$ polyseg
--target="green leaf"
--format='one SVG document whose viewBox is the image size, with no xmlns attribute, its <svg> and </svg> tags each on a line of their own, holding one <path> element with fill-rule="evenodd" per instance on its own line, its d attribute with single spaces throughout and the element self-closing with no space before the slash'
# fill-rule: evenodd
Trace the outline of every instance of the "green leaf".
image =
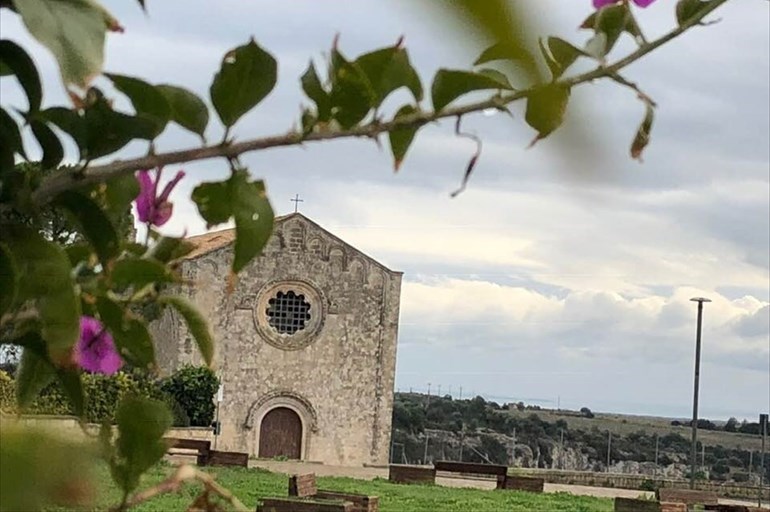
<svg viewBox="0 0 770 512">
<path fill-rule="evenodd" d="M 419 76 L 411 64 L 405 49 L 397 47 L 389 47 L 364 54 L 356 59 L 355 64 L 364 72 L 373 88 L 375 93 L 374 107 L 378 108 L 390 93 L 402 87 L 408 87 L 417 103 L 423 99 L 423 88 Z"/>
<path fill-rule="evenodd" d="M 601 59 L 608 54 L 612 49 L 622 33 L 628 29 L 630 19 L 632 18 L 627 3 L 619 3 L 612 5 L 606 6 L 599 10 L 595 18 L 594 30 L 596 34 L 605 34 L 606 38 L 606 42 L 603 50 L 598 55 L 591 53 Z"/>
<path fill-rule="evenodd" d="M 18 267 L 19 283 L 18 297 L 20 301 L 31 300 L 35 301 L 42 325 L 42 337 L 46 342 L 50 359 L 57 365 L 69 364 L 70 351 L 79 336 L 80 302 L 75 293 L 69 260 L 63 249 L 56 244 L 47 241 L 34 231 L 18 226 L 12 225 L 3 228 L 3 235 Z"/>
<path fill-rule="evenodd" d="M 105 197 L 106 206 L 110 214 L 114 216 L 120 216 L 125 215 L 132 203 L 137 197 L 140 190 L 138 182 L 134 175 L 130 174 L 128 175 L 120 176 L 112 179 L 106 182 Z"/>
<path fill-rule="evenodd" d="M 491 89 L 502 89 L 508 90 L 512 89 L 509 83 L 504 83 L 487 75 L 467 71 L 457 70 L 439 69 L 434 78 L 431 91 L 434 110 L 438 112 L 460 96 L 473 91 Z"/>
<path fill-rule="evenodd" d="M 97 462 L 94 452 L 81 440 L 71 441 L 63 439 L 61 433 L 49 433 L 20 422 L 4 422 L 0 432 L 0 511 L 23 511 L 27 512 L 65 508 L 69 510 L 91 510 L 94 504 L 89 501 L 98 494 L 93 477 Z"/>
<path fill-rule="evenodd" d="M 350 62 L 334 47 L 332 53 L 330 73 L 332 111 L 334 119 L 345 129 L 349 129 L 363 120 L 372 108 L 376 100 L 376 94 L 364 71 L 355 63 Z"/>
<path fill-rule="evenodd" d="M 503 73 L 495 69 L 489 68 L 478 69 L 477 73 L 480 75 L 485 76 L 501 84 L 505 85 L 507 89 L 513 89 L 507 76 Z"/>
<path fill-rule="evenodd" d="M 196 246 L 183 238 L 165 237 L 161 237 L 147 252 L 144 257 L 159 261 L 163 263 L 167 263 L 183 257 L 191 252 Z"/>
<path fill-rule="evenodd" d="M 87 133 L 85 121 L 76 111 L 62 107 L 52 107 L 40 112 L 37 117 L 45 120 L 53 124 L 66 133 L 70 135 L 81 151 L 86 147 L 87 141 Z"/>
<path fill-rule="evenodd" d="M 147 368 L 155 363 L 155 355 L 154 346 L 146 324 L 129 312 L 124 310 L 120 305 L 106 297 L 100 296 L 97 300 L 97 309 L 101 319 L 112 335 L 120 355 L 133 366 Z"/>
<path fill-rule="evenodd" d="M 206 364 L 210 366 L 212 364 L 214 352 L 214 344 L 213 337 L 207 322 L 204 317 L 193 304 L 181 297 L 175 296 L 162 296 L 158 298 L 158 302 L 170 305 L 185 319 L 188 329 L 195 340 L 199 350 Z"/>
<path fill-rule="evenodd" d="M 18 272 L 17 267 L 13 260 L 10 250 L 5 244 L 0 243 L 0 318 L 7 311 L 9 311 L 16 299 L 18 284 Z"/>
<path fill-rule="evenodd" d="M 83 418 L 85 410 L 85 398 L 80 373 L 76 371 L 59 369 L 56 373 L 56 379 L 59 383 L 64 393 L 70 404 L 75 415 Z"/>
<path fill-rule="evenodd" d="M 232 216 L 233 209 L 230 200 L 230 193 L 229 182 L 205 182 L 195 187 L 192 193 L 191 198 L 197 205 L 199 213 L 206 222 L 208 229 L 216 225 L 227 222 Z"/>
<path fill-rule="evenodd" d="M 248 171 L 241 169 L 236 171 L 226 182 L 204 183 L 196 187 L 193 191 L 192 198 L 196 203 L 201 216 L 206 220 L 208 227 L 225 222 L 234 217 L 236 227 L 236 238 L 234 250 L 233 272 L 237 273 L 251 261 L 265 246 L 272 232 L 274 214 L 265 193 L 263 181 L 249 181 Z"/>
<path fill-rule="evenodd" d="M 525 115 L 525 119 L 528 124 L 538 132 L 538 134 L 531 144 L 534 144 L 539 140 L 544 138 L 557 129 L 563 122 L 570 94 L 570 89 L 555 85 L 548 85 L 535 90 L 528 98 Z"/>
<path fill-rule="evenodd" d="M 234 246 L 234 257 L 232 267 L 234 273 L 238 273 L 255 257 L 259 254 L 267 243 L 272 233 L 274 218 L 274 214 L 266 194 L 263 181 L 249 181 L 248 171 L 240 170 L 230 178 L 233 207 L 233 215 L 236 227 L 236 240 Z"/>
<path fill-rule="evenodd" d="M 137 114 L 137 117 L 143 117 L 151 121 L 154 124 L 153 139 L 162 133 L 171 117 L 171 107 L 164 94 L 156 87 L 140 79 L 123 75 L 104 73 L 113 83 L 115 87 L 129 98 Z"/>
<path fill-rule="evenodd" d="M 494 61 L 505 60 L 516 62 L 520 61 L 528 55 L 522 52 L 521 47 L 508 43 L 509 44 L 495 43 L 484 50 L 474 62 L 475 67 L 476 66 Z"/>
<path fill-rule="evenodd" d="M 168 449 L 162 438 L 166 430 L 171 426 L 172 417 L 168 408 L 163 402 L 142 398 L 129 396 L 121 400 L 116 412 L 116 419 L 119 435 L 116 442 L 116 457 L 112 460 L 111 469 L 117 483 L 125 493 L 130 493 L 138 486 L 140 476 L 159 461 Z"/>
<path fill-rule="evenodd" d="M 35 119 L 30 119 L 29 123 L 34 134 L 43 151 L 41 166 L 43 170 L 55 169 L 60 163 L 64 156 L 64 150 L 61 143 L 56 135 L 50 127 L 44 122 L 39 121 Z"/>
<path fill-rule="evenodd" d="M 29 112 L 33 113 L 39 110 L 42 99 L 42 89 L 38 72 L 31 57 L 27 54 L 25 50 L 13 42 L 8 40 L 0 40 L 0 62 L 15 75 L 25 92 L 28 100 L 29 108 Z"/>
<path fill-rule="evenodd" d="M 654 106 L 648 102 L 645 102 L 646 108 L 645 116 L 638 129 L 631 146 L 630 153 L 632 158 L 642 161 L 642 153 L 648 144 L 650 140 L 651 131 L 654 119 Z"/>
<path fill-rule="evenodd" d="M 92 253 L 90 245 L 86 243 L 75 243 L 66 246 L 64 249 L 66 253 L 71 265 L 73 268 L 81 262 L 87 262 L 91 259 Z"/>
<path fill-rule="evenodd" d="M 114 226 L 103 210 L 89 197 L 81 192 L 71 190 L 60 193 L 53 201 L 55 205 L 69 212 L 80 230 L 86 237 L 94 248 L 100 260 L 104 266 L 108 265 L 110 260 L 117 256 L 120 245 Z"/>
<path fill-rule="evenodd" d="M 0 172 L 10 170 L 14 167 L 14 154 L 18 153 L 26 158 L 23 144 L 19 128 L 16 122 L 4 109 L 0 108 Z"/>
<path fill-rule="evenodd" d="M 171 109 L 171 119 L 184 128 L 198 135 L 205 140 L 204 134 L 209 120 L 209 112 L 205 103 L 196 95 L 190 91 L 181 87 L 165 84 L 156 86 L 156 88 L 166 99 Z"/>
<path fill-rule="evenodd" d="M 151 140 L 156 136 L 157 124 L 148 118 L 128 115 L 114 111 L 101 92 L 95 88 L 89 89 L 90 103 L 85 110 L 84 120 L 86 131 L 85 158 L 93 159 L 116 152 L 135 138 Z"/>
<path fill-rule="evenodd" d="M 678 24 L 681 26 L 685 23 L 699 14 L 703 8 L 709 4 L 711 0 L 679 0 L 676 5 L 676 16 Z"/>
<path fill-rule="evenodd" d="M 21 359 L 16 377 L 16 395 L 18 406 L 22 409 L 27 408 L 35 399 L 43 388 L 53 381 L 55 376 L 55 370 L 51 363 L 36 353 L 36 351 L 29 349 L 23 349 Z"/>
<path fill-rule="evenodd" d="M 277 63 L 271 55 L 258 46 L 253 39 L 247 44 L 236 48 L 227 52 L 223 58 L 220 70 L 215 76 L 210 89 L 210 93 L 213 105 L 224 125 L 228 128 L 232 126 L 245 114 L 260 103 L 272 90 L 277 80 Z"/>
<path fill-rule="evenodd" d="M 318 76 L 312 60 L 308 65 L 307 70 L 302 74 L 301 81 L 302 88 L 306 95 L 316 104 L 317 116 L 317 120 L 323 122 L 328 122 L 331 116 L 331 101 L 329 93 L 324 88 Z"/>
<path fill-rule="evenodd" d="M 158 261 L 131 256 L 119 260 L 114 263 L 111 275 L 112 283 L 117 287 L 123 289 L 132 286 L 136 289 L 142 288 L 148 284 L 153 283 L 166 283 L 174 281 L 174 276 L 170 274 L 166 266 Z"/>
<path fill-rule="evenodd" d="M 411 144 L 417 132 L 417 128 L 401 128 L 389 131 L 389 138 L 391 149 L 394 159 L 394 169 L 397 173 L 399 169 L 407 151 Z M 417 110 L 414 106 L 406 105 L 400 108 L 394 117 L 395 120 L 415 114 Z"/>
<path fill-rule="evenodd" d="M 94 0 L 16 0 L 14 4 L 29 32 L 53 53 L 59 65 L 64 84 L 72 84 L 85 88 L 93 77 L 100 73 L 103 62 L 103 51 L 105 35 L 109 14 Z"/>
<path fill-rule="evenodd" d="M 577 48 L 564 40 L 556 37 L 548 37 L 545 45 L 541 39 L 540 43 L 541 51 L 552 74 L 553 80 L 557 80 L 579 57 L 586 55 L 586 52 Z"/>
</svg>

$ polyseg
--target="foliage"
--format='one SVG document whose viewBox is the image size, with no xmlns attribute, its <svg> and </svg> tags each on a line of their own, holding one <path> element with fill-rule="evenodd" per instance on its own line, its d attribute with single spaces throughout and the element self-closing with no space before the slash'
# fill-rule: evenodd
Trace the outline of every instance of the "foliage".
<svg viewBox="0 0 770 512">
<path fill-rule="evenodd" d="M 190 426 L 190 419 L 185 408 L 179 404 L 176 398 L 165 391 L 164 387 L 169 380 L 174 379 L 175 374 L 164 380 L 158 380 L 146 372 L 137 370 L 126 372 L 119 372 L 113 375 L 89 374 L 82 374 L 83 391 L 85 398 L 84 420 L 93 423 L 113 422 L 118 404 L 123 397 L 130 395 L 159 400 L 167 404 L 172 414 L 174 426 Z M 31 405 L 25 412 L 32 414 L 67 415 L 75 415 L 74 409 L 58 382 L 53 382 L 44 388 Z M 0 409 L 4 412 L 17 412 L 14 380 L 7 373 L 0 371 Z M 187 401 L 195 404 L 205 399 L 202 388 L 191 388 L 195 396 L 186 398 Z M 209 393 L 209 402 L 213 397 L 213 393 Z"/>
<path fill-rule="evenodd" d="M 638 160 L 650 140 L 656 103 L 634 83 L 623 77 L 624 68 L 694 27 L 728 0 L 679 0 L 674 8 L 677 26 L 656 40 L 647 41 L 628 1 L 605 6 L 580 25 L 590 34 L 582 46 L 554 37 L 545 38 L 538 57 L 525 42 L 531 20 L 516 3 L 502 0 L 435 2 L 445 12 L 475 26 L 492 44 L 469 69 L 438 69 L 428 88 L 413 65 L 403 42 L 348 58 L 334 38 L 326 74 L 319 75 L 311 63 L 299 82 L 310 103 L 297 118 L 299 129 L 260 139 L 234 141 L 231 129 L 269 95 L 278 80 L 278 60 L 252 39 L 225 52 L 209 88 L 209 99 L 224 135 L 213 144 L 158 153 L 153 142 L 173 123 L 205 140 L 213 129 L 207 103 L 193 92 L 174 84 L 153 84 L 138 77 L 102 72 L 106 32 L 123 32 L 119 22 L 96 0 L 3 0 L 0 8 L 15 11 L 30 34 L 55 57 L 71 105 L 43 107 L 43 85 L 35 61 L 20 44 L 0 39 L 0 76 L 15 80 L 26 98 L 24 106 L 0 106 L 0 344 L 3 354 L 22 352 L 15 377 L 17 406 L 21 410 L 38 406 L 59 410 L 66 402 L 80 419 L 115 418 L 120 432 L 116 442 L 103 434 L 99 451 L 123 493 L 118 509 L 128 508 L 128 495 L 163 451 L 159 439 L 172 420 L 167 404 L 141 395 L 154 395 L 127 375 L 114 378 L 84 375 L 84 366 L 112 373 L 120 363 L 143 371 L 154 368 L 156 347 L 147 323 L 170 306 L 184 319 L 207 366 L 213 364 L 213 337 L 203 315 L 192 305 L 168 292 L 186 285 L 176 270 L 176 261 L 191 249 L 182 239 L 162 237 L 153 229 L 166 222 L 174 209 L 167 196 L 175 181 L 159 191 L 160 168 L 167 165 L 218 157 L 231 170 L 228 179 L 198 185 L 191 196 L 208 227 L 233 221 L 236 233 L 229 289 L 235 287 L 237 276 L 261 251 L 273 230 L 273 213 L 263 180 L 254 179 L 237 157 L 246 152 L 324 140 L 388 134 L 396 170 L 424 125 L 441 119 L 454 118 L 457 137 L 469 137 L 459 129 L 462 116 L 492 108 L 503 111 L 514 101 L 526 103 L 524 121 L 535 131 L 533 144 L 559 129 L 567 115 L 572 88 L 604 78 L 630 89 L 645 111 L 628 153 Z M 46 470 L 35 457 L 50 446 L 56 461 L 72 447 L 42 440 L 37 433 L 3 432 L 2 464 L 32 468 L 25 485 L 41 485 L 40 500 L 9 502 L 37 509 L 50 497 Z M 509 421 L 477 397 L 450 419 L 454 429 L 509 428 Z M 200 375 L 201 401 L 181 404 L 193 424 L 210 422 L 213 375 Z M 154 215 L 143 215 L 149 236 L 140 244 L 126 237 L 125 214 L 135 200 Z M 93 163 L 127 147 L 146 148 L 148 153 L 106 164 Z M 626 33 L 638 47 L 612 63 L 614 45 Z M 157 168 L 155 185 L 140 191 L 133 173 Z M 410 409 L 403 413 L 420 432 L 436 418 Z M 392 111 L 383 110 L 394 91 L 407 88 L 412 98 Z M 480 155 L 481 140 L 473 137 L 478 147 L 465 166 L 461 191 L 473 172 Z M 27 147 L 33 137 L 42 151 L 40 162 L 30 162 Z M 193 375 L 169 385 L 172 392 L 192 388 Z M 593 69 L 568 76 L 567 70 L 579 59 Z M 127 97 L 133 111 L 116 110 L 114 98 Z M 102 90 L 91 83 L 102 74 L 111 86 Z M 470 92 L 486 95 L 481 101 L 461 103 Z M 532 429 L 545 431 L 554 427 L 532 418 Z M 424 107 L 424 90 L 430 89 L 432 107 Z M 18 497 L 37 493 L 19 484 Z M 102 357 L 116 364 L 100 365 Z"/>
<path fill-rule="evenodd" d="M 161 389 L 176 401 L 185 412 L 189 420 L 191 426 L 210 426 L 214 418 L 215 406 L 213 399 L 218 389 L 219 381 L 214 372 L 206 367 L 198 367 L 187 365 L 178 370 L 162 383 Z"/>
<path fill-rule="evenodd" d="M 394 447 L 391 456 L 393 461 L 413 463 L 425 457 L 425 437 L 428 436 L 428 460 L 448 459 L 472 462 L 491 462 L 508 465 L 513 457 L 512 448 L 514 431 L 519 463 L 544 468 L 558 467 L 557 451 L 563 435 L 564 447 L 577 451 L 586 457 L 589 464 L 601 470 L 606 469 L 608 434 L 595 426 L 584 428 L 573 428 L 563 419 L 548 421 L 535 414 L 522 417 L 511 412 L 519 409 L 518 404 L 506 404 L 501 407 L 480 397 L 464 400 L 407 393 L 397 393 L 394 402 L 392 432 Z M 660 435 L 656 442 L 656 433 L 640 431 L 623 434 L 613 433 L 610 454 L 613 461 L 651 462 L 655 460 L 657 442 L 659 465 L 664 466 L 689 460 L 690 440 L 676 432 Z M 734 479 L 736 473 L 749 467 L 749 450 L 742 448 L 727 448 L 718 445 L 707 447 L 705 461 L 712 479 L 724 474 Z M 755 471 L 758 471 L 758 458 L 754 457 Z M 722 472 L 725 464 L 731 469 Z M 580 413 L 570 412 L 576 416 Z"/>
</svg>

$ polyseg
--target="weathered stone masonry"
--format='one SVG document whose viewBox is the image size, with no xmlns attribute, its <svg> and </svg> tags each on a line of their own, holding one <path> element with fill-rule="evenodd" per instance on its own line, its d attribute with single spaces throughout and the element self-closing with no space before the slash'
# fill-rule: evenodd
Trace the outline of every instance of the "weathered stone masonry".
<svg viewBox="0 0 770 512">
<path fill-rule="evenodd" d="M 220 449 L 245 451 L 258 456 L 282 455 L 331 464 L 352 465 L 388 462 L 399 312 L 401 273 L 389 270 L 298 213 L 276 219 L 276 228 L 262 255 L 240 273 L 233 294 L 226 294 L 228 272 L 232 256 L 233 231 L 227 230 L 191 238 L 197 247 L 181 265 L 181 275 L 197 284 L 186 293 L 207 316 L 217 341 L 215 362 L 224 384 L 224 400 L 220 408 L 222 434 L 218 441 Z M 153 327 L 159 343 L 158 358 L 163 371 L 169 372 L 186 363 L 200 364 L 200 356 L 183 322 L 170 310 Z"/>
</svg>

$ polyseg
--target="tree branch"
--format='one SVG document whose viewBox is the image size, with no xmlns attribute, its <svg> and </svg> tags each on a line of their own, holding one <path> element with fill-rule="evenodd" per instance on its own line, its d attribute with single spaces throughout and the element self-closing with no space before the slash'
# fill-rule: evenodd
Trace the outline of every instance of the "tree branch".
<svg viewBox="0 0 770 512">
<path fill-rule="evenodd" d="M 218 484 L 210 475 L 201 471 L 190 465 L 182 465 L 175 473 L 165 480 L 154 486 L 135 494 L 129 499 L 124 501 L 121 505 L 111 508 L 109 512 L 122 512 L 128 509 L 162 494 L 172 492 L 177 492 L 180 488 L 182 483 L 189 480 L 197 480 L 202 483 L 207 490 L 218 495 L 229 503 L 237 512 L 250 512 L 250 510 L 235 496 L 227 489 Z"/>
<path fill-rule="evenodd" d="M 273 148 L 300 145 L 304 143 L 347 138 L 375 138 L 379 134 L 406 127 L 417 128 L 441 119 L 460 116 L 506 105 L 525 98 L 540 86 L 465 105 L 434 112 L 421 112 L 384 123 L 376 121 L 347 130 L 312 133 L 304 136 L 299 132 L 292 131 L 285 134 L 232 143 L 225 143 L 157 154 L 90 167 L 84 170 L 70 170 L 48 177 L 33 194 L 33 201 L 42 205 L 60 193 L 71 188 L 105 181 L 115 177 L 143 169 L 220 157 L 233 158 L 244 153 Z M 701 25 L 702 20 L 729 0 L 714 0 L 704 5 L 698 14 L 663 36 L 639 48 L 625 57 L 607 66 L 600 66 L 588 72 L 560 80 L 555 84 L 564 87 L 572 87 L 604 77 L 610 77 L 617 81 L 617 73 L 627 66 L 681 35 L 694 26 Z M 623 84 L 639 90 L 632 84 L 628 82 Z"/>
</svg>

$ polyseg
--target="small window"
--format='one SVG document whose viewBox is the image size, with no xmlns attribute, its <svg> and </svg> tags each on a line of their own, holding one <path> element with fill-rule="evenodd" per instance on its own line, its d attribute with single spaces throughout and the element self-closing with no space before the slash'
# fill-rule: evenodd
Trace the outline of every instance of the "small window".
<svg viewBox="0 0 770 512">
<path fill-rule="evenodd" d="M 300 330 L 304 329 L 307 321 L 310 320 L 310 313 L 311 305 L 305 300 L 305 296 L 301 294 L 297 295 L 294 291 L 282 292 L 278 291 L 274 298 L 269 299 L 266 314 L 268 318 L 269 325 L 275 329 L 279 334 L 293 334 Z"/>
</svg>

